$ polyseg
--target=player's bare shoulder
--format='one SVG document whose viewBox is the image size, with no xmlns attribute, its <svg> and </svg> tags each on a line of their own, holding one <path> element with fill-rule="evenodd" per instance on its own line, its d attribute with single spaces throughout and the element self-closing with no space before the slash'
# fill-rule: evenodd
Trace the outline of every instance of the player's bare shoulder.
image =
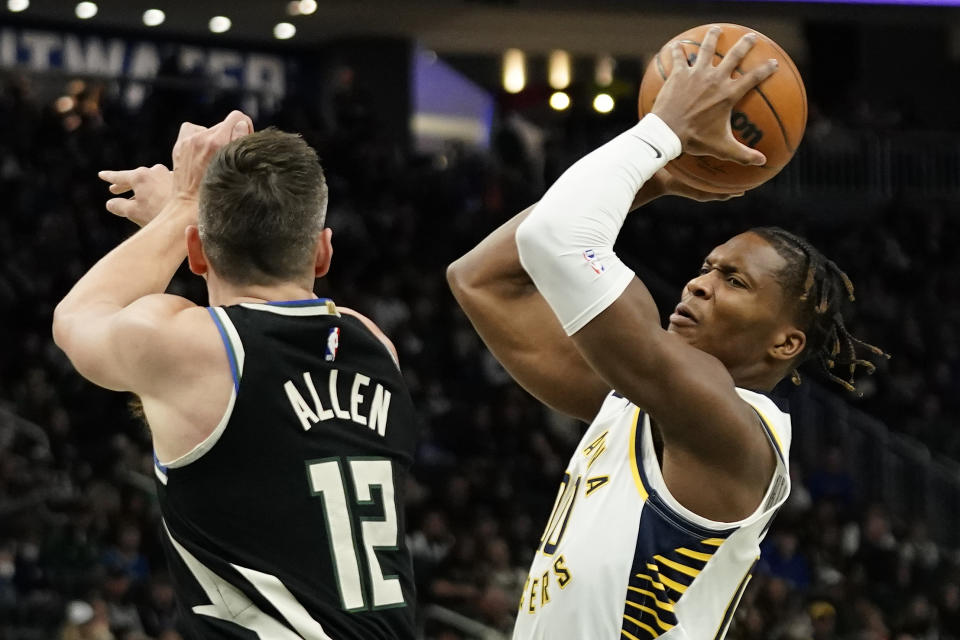
<svg viewBox="0 0 960 640">
<path fill-rule="evenodd" d="M 118 328 L 123 345 L 136 360 L 131 367 L 137 371 L 135 392 L 151 395 L 162 394 L 165 390 L 206 377 L 224 366 L 226 358 L 217 326 L 212 319 L 208 308 L 199 306 L 179 296 L 159 294 L 144 297 L 129 306 L 125 311 L 124 328 Z"/>
<path fill-rule="evenodd" d="M 341 314 L 353 316 L 361 321 L 367 329 L 371 331 L 385 346 L 399 366 L 399 360 L 397 351 L 395 346 L 386 334 L 369 318 L 355 310 L 338 305 L 337 309 Z"/>
</svg>

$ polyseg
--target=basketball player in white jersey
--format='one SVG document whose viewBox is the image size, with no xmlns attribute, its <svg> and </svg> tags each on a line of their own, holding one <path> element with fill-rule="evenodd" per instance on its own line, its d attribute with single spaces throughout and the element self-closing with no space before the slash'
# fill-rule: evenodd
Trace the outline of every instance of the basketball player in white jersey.
<svg viewBox="0 0 960 640">
<path fill-rule="evenodd" d="M 686 287 L 665 331 L 660 325 L 658 310 L 643 283 L 618 259 L 612 248 L 628 211 L 670 192 L 700 200 L 719 198 L 676 183 L 662 168 L 682 151 L 752 164 L 764 163 L 762 154 L 736 142 L 730 129 L 731 108 L 744 94 L 777 70 L 775 60 L 737 78 L 730 77 L 755 40 L 746 35 L 716 67 L 712 64 L 719 29 L 706 36 L 701 54 L 690 67 L 679 48 L 672 50 L 674 68 L 649 114 L 625 133 L 578 161 L 553 184 L 541 201 L 502 226 L 447 270 L 453 293 L 492 352 L 520 384 L 550 407 L 591 423 L 569 463 L 533 561 L 519 610 L 513 638 L 553 640 L 669 639 L 708 640 L 723 638 L 758 558 L 761 538 L 789 491 L 790 416 L 765 394 L 809 358 L 828 368 L 865 364 L 854 356 L 858 343 L 844 328 L 838 305 L 853 290 L 840 270 L 805 241 L 777 228 L 754 229 L 713 248 Z"/>
</svg>

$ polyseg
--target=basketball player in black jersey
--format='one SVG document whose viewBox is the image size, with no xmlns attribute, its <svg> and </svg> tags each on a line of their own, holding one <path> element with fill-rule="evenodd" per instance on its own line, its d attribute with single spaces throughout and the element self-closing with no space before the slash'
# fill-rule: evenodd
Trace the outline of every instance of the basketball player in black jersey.
<svg viewBox="0 0 960 640">
<path fill-rule="evenodd" d="M 250 118 L 235 111 L 212 129 L 184 123 L 174 149 L 172 174 L 162 167 L 101 174 L 116 195 L 132 189 L 136 198 L 110 200 L 108 209 L 144 227 L 97 263 L 56 307 L 53 326 L 54 338 L 82 375 L 101 387 L 138 394 L 152 433 L 164 540 L 181 607 L 181 631 L 186 638 L 361 640 L 414 637 L 412 564 L 404 539 L 403 486 L 414 448 L 414 413 L 392 344 L 369 319 L 313 295 L 314 279 L 327 273 L 331 258 L 331 231 L 324 227 L 328 191 L 315 152 L 296 135 L 270 130 L 253 133 Z M 206 278 L 211 308 L 163 292 L 185 256 L 193 272 Z"/>
</svg>

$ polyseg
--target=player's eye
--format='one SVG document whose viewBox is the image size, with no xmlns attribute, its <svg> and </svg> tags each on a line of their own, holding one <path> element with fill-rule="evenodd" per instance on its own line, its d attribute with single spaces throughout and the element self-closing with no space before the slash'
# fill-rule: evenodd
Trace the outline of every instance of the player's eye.
<svg viewBox="0 0 960 640">
<path fill-rule="evenodd" d="M 746 288 L 746 284 L 737 278 L 733 276 L 728 276 L 728 280 L 733 286 L 741 288 Z"/>
<path fill-rule="evenodd" d="M 699 275 L 704 275 L 710 272 L 710 267 L 706 265 L 705 265 L 701 267 L 699 271 Z"/>
</svg>

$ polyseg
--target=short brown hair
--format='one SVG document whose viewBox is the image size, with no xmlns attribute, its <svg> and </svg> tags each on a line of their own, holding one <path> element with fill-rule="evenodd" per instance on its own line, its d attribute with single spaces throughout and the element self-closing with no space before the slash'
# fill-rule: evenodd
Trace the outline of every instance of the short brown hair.
<svg viewBox="0 0 960 640">
<path fill-rule="evenodd" d="M 246 136 L 227 144 L 214 155 L 206 171 L 199 193 L 199 232 L 208 260 L 218 275 L 235 284 L 270 284 L 296 278 L 312 263 L 317 235 L 324 227 L 328 196 L 328 188 L 315 151 L 298 135 L 270 128 Z"/>
</svg>

